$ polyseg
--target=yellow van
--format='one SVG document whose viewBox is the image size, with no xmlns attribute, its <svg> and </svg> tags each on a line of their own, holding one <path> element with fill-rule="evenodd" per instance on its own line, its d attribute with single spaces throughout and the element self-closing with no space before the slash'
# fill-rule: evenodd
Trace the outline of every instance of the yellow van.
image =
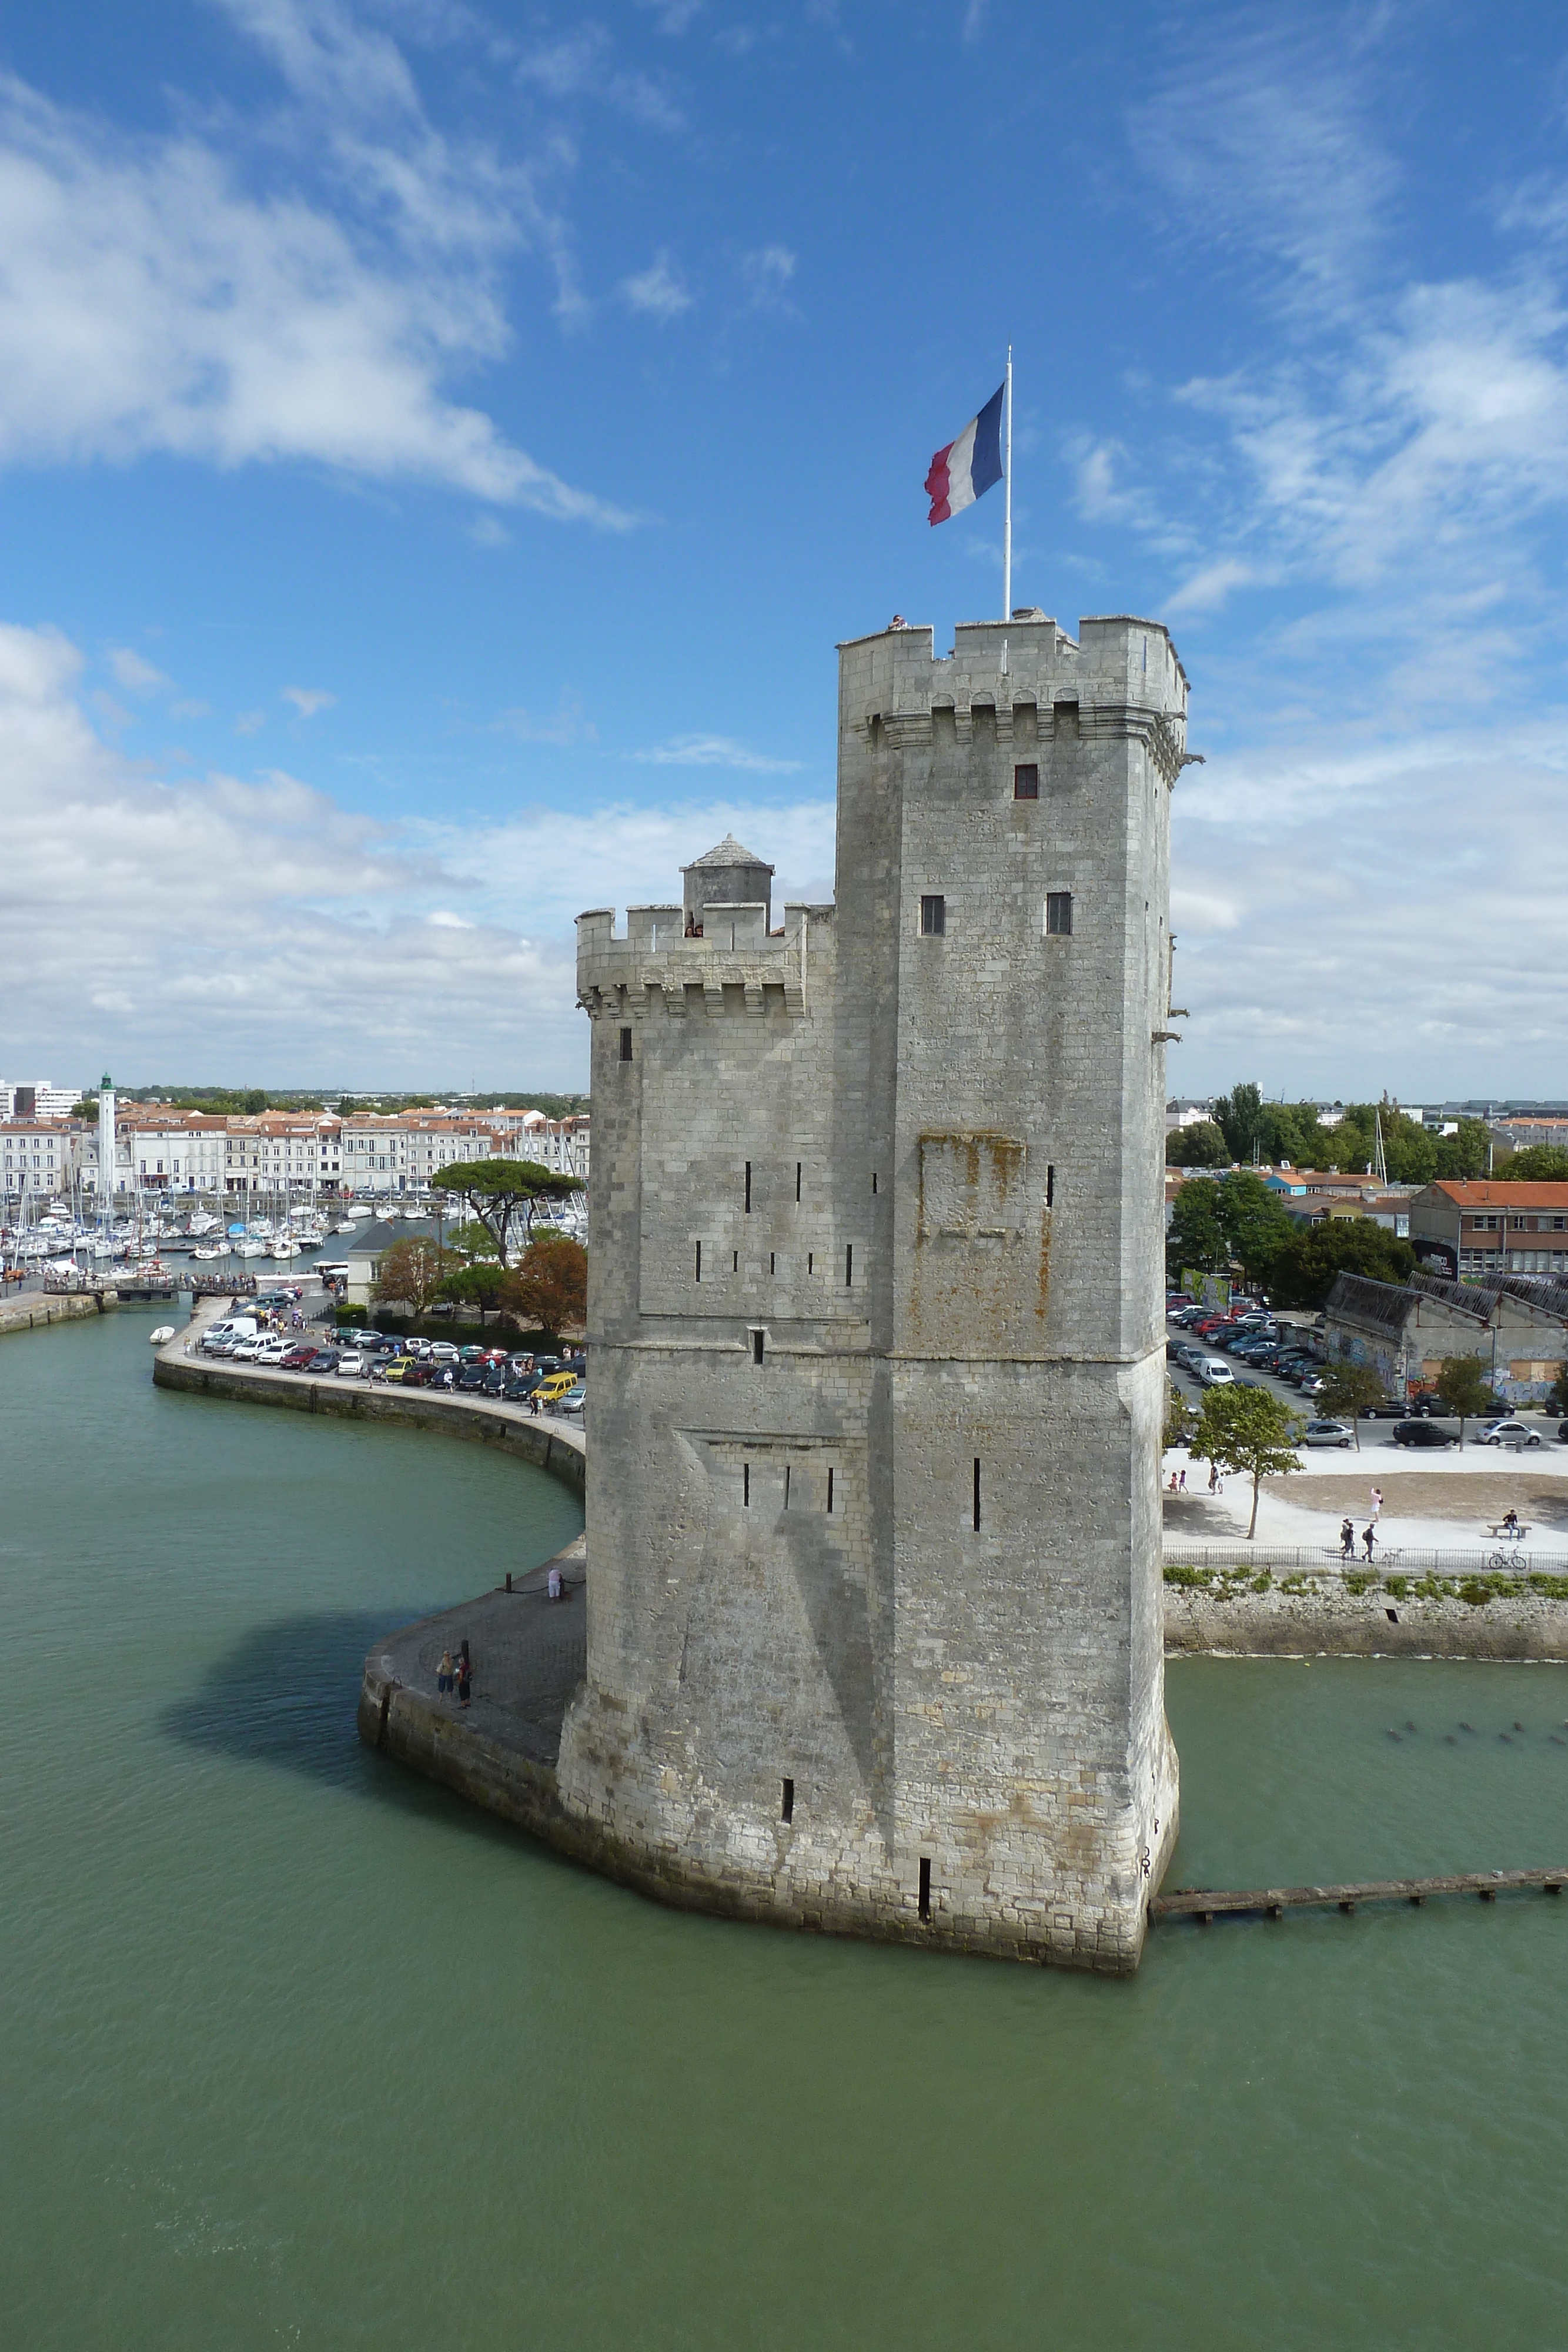
<svg viewBox="0 0 1568 2352">
<path fill-rule="evenodd" d="M 578 1375 L 573 1371 L 561 1370 L 548 1375 L 540 1381 L 535 1392 L 541 1405 L 552 1405 L 577 1385 Z"/>
</svg>

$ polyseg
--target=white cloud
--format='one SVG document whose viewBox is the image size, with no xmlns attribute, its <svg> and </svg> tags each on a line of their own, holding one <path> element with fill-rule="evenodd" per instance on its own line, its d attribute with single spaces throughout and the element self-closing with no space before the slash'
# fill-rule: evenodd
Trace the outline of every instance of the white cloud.
<svg viewBox="0 0 1568 2352">
<path fill-rule="evenodd" d="M 685 117 L 662 87 L 641 71 L 618 69 L 612 65 L 612 45 L 603 27 L 590 25 L 563 38 L 546 43 L 523 54 L 516 63 L 518 79 L 536 86 L 557 101 L 578 97 L 598 99 L 649 128 L 673 133 L 685 130 Z"/>
<path fill-rule="evenodd" d="M 1218 610 L 1236 589 L 1254 583 L 1260 576 L 1254 565 L 1236 559 L 1221 558 L 1201 567 L 1165 601 L 1165 610 L 1176 619 L 1188 613 L 1207 613 Z"/>
<path fill-rule="evenodd" d="M 760 772 L 785 772 L 799 770 L 800 761 L 779 759 L 759 753 L 731 739 L 707 734 L 686 734 L 671 739 L 668 742 L 632 752 L 632 759 L 653 764 L 716 767 Z"/>
<path fill-rule="evenodd" d="M 235 731 L 241 736 L 249 736 L 259 732 L 267 724 L 267 714 L 261 710 L 253 710 L 239 715 L 235 721 Z"/>
<path fill-rule="evenodd" d="M 109 654 L 110 667 L 118 683 L 128 690 L 143 694 L 161 688 L 171 688 L 172 681 L 131 649 L 115 646 Z"/>
<path fill-rule="evenodd" d="M 787 299 L 787 291 L 796 274 L 798 264 L 794 252 L 778 243 L 743 253 L 738 258 L 737 269 L 750 306 L 758 310 L 789 310 L 793 307 Z"/>
<path fill-rule="evenodd" d="M 661 250 L 646 271 L 622 279 L 620 291 L 631 309 L 653 316 L 664 323 L 691 309 L 694 299 L 675 272 L 667 251 Z"/>
<path fill-rule="evenodd" d="M 375 479 L 430 480 L 489 501 L 620 528 L 627 515 L 560 478 L 506 439 L 485 413 L 454 400 L 446 386 L 461 370 L 504 356 L 512 339 L 494 282 L 500 257 L 522 244 L 557 250 L 560 233 L 529 173 L 505 171 L 483 150 L 452 150 L 427 125 L 400 53 L 332 8 L 236 0 L 232 12 L 277 62 L 302 110 L 291 129 L 329 172 L 337 209 L 282 184 L 261 195 L 245 184 L 243 141 L 183 135 L 134 141 L 56 107 L 11 75 L 0 86 L 0 463 L 118 461 L 160 452 L 221 466 L 306 460 Z"/>
<path fill-rule="evenodd" d="M 308 719 L 323 709 L 333 707 L 338 699 L 335 695 L 324 689 L 308 689 L 290 685 L 280 690 L 280 698 L 293 703 L 301 718 Z"/>
<path fill-rule="evenodd" d="M 502 712 L 493 723 L 495 732 L 506 734 L 519 741 L 549 743 L 565 747 L 593 743 L 599 740 L 596 726 L 586 717 L 580 697 L 567 688 L 559 694 L 555 713 L 545 717 L 517 706 Z"/>
</svg>

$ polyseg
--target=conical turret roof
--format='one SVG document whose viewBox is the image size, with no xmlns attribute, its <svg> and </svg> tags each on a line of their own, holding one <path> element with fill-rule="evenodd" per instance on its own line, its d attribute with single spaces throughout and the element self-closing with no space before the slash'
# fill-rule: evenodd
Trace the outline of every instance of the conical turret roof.
<svg viewBox="0 0 1568 2352">
<path fill-rule="evenodd" d="M 775 868 L 741 845 L 730 833 L 724 839 L 707 853 L 681 870 L 688 872 L 696 868 L 747 866 L 760 867 L 771 873 Z"/>
</svg>

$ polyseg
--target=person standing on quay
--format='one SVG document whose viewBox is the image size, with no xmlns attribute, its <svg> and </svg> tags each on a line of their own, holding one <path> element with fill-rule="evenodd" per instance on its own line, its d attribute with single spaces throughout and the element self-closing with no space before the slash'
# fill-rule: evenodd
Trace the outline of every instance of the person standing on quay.
<svg viewBox="0 0 1568 2352">
<path fill-rule="evenodd" d="M 438 1695 L 448 1695 L 453 1688 L 454 1675 L 453 1661 L 449 1650 L 444 1650 L 440 1662 L 437 1678 Z"/>
<path fill-rule="evenodd" d="M 1355 1549 L 1355 1539 L 1353 1521 L 1346 1516 L 1342 1521 L 1341 1534 L 1341 1558 L 1346 1559 L 1354 1559 Z"/>
<path fill-rule="evenodd" d="M 469 1643 L 466 1638 L 462 1642 L 456 1666 L 457 1691 L 461 1708 L 466 1708 L 470 1706 L 472 1673 Z"/>
<path fill-rule="evenodd" d="M 1371 1490 L 1372 1520 L 1375 1526 L 1380 1517 L 1384 1499 L 1381 1488 L 1375 1486 Z"/>
<path fill-rule="evenodd" d="M 1364 1532 L 1363 1538 L 1366 1561 L 1369 1565 L 1373 1559 L 1375 1528 L 1374 1522 L 1369 1522 Z"/>
</svg>

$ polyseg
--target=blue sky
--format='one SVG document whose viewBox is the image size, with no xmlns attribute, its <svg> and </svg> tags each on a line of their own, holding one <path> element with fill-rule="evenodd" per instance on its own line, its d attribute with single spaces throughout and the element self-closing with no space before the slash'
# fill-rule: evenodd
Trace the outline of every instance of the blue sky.
<svg viewBox="0 0 1568 2352">
<path fill-rule="evenodd" d="M 1568 1094 L 1562 987 L 1564 503 L 1568 481 L 1568 31 L 1541 8 L 1425 6 L 1049 10 L 1009 0 L 753 7 L 734 0 L 622 0 L 593 11 L 392 0 L 172 0 L 131 12 L 57 3 L 0 18 L 0 898 L 8 942 L 4 1075 L 455 1087 L 582 1084 L 586 1025 L 572 1006 L 571 917 L 581 906 L 671 895 L 678 865 L 733 826 L 794 894 L 831 889 L 835 644 L 903 613 L 938 630 L 999 607 L 1000 493 L 932 532 L 923 473 L 1017 357 L 1014 597 L 1058 614 L 1132 610 L 1168 619 L 1193 681 L 1191 742 L 1208 756 L 1179 786 L 1174 901 L 1190 1023 L 1169 1075 L 1184 1094 L 1254 1077 L 1271 1092 Z"/>
</svg>

